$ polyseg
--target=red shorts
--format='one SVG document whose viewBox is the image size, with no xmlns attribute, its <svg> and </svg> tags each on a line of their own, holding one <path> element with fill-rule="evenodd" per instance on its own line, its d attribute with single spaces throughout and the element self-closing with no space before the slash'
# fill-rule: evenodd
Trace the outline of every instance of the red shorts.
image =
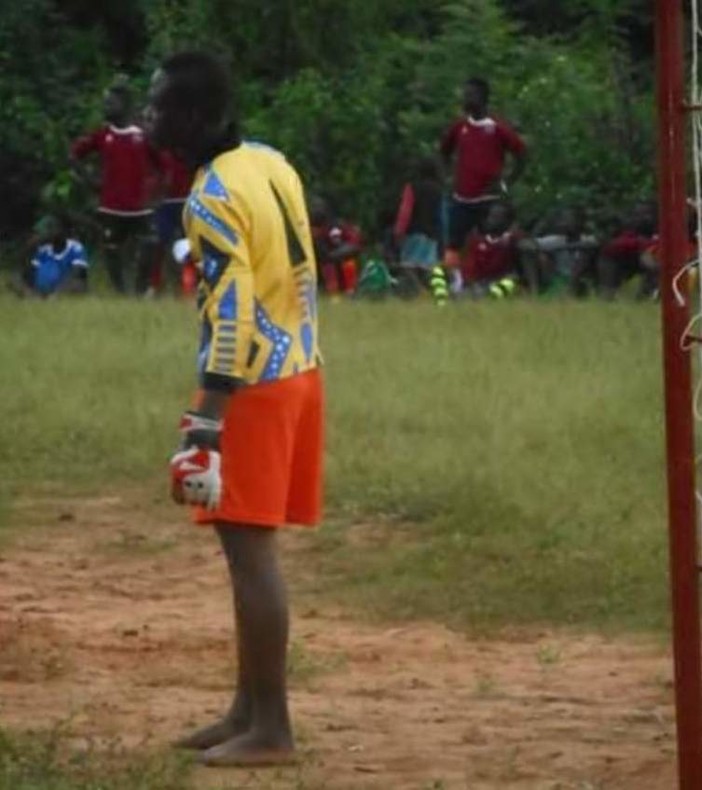
<svg viewBox="0 0 702 790">
<path fill-rule="evenodd" d="M 219 522 L 274 527 L 288 524 L 315 525 L 321 520 L 322 498 L 324 420 L 324 389 L 320 371 L 317 369 L 277 381 L 253 385 L 238 390 L 230 398 L 224 418 L 221 442 L 223 495 L 219 509 L 215 511 L 195 508 L 195 522 L 202 524 Z"/>
</svg>

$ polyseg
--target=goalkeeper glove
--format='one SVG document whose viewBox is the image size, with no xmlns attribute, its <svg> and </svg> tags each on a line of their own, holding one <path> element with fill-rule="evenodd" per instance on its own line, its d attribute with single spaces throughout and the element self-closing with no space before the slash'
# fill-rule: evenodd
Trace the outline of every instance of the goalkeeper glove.
<svg viewBox="0 0 702 790">
<path fill-rule="evenodd" d="M 221 421 L 212 419 L 194 412 L 186 412 L 181 419 L 180 429 L 183 439 L 181 449 L 171 458 L 170 465 L 172 496 L 178 504 L 201 505 L 211 510 L 217 508 L 220 502 L 222 486 L 221 475 L 221 456 L 219 450 L 219 444 L 221 432 Z"/>
</svg>

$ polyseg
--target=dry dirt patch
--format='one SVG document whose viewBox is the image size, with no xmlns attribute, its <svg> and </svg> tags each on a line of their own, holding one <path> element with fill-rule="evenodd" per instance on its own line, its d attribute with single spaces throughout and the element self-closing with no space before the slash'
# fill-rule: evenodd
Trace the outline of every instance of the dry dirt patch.
<svg viewBox="0 0 702 790">
<path fill-rule="evenodd" d="M 285 772 L 200 772 L 197 787 L 308 788 L 469 788 L 670 790 L 674 785 L 674 737 L 669 657 L 655 640 L 609 639 L 552 631 L 508 632 L 499 639 L 473 640 L 432 623 L 374 626 L 356 621 L 348 612 L 295 596 L 292 702 L 304 759 L 301 767 Z M 164 744 L 183 731 L 220 713 L 226 705 L 234 671 L 228 591 L 224 564 L 211 534 L 159 517 L 135 512 L 128 502 L 116 498 L 25 504 L 43 522 L 0 556 L 0 720 L 6 728 L 44 728 L 63 720 L 77 739 Z M 306 573 L 304 540 L 286 537 L 290 578 Z"/>
</svg>

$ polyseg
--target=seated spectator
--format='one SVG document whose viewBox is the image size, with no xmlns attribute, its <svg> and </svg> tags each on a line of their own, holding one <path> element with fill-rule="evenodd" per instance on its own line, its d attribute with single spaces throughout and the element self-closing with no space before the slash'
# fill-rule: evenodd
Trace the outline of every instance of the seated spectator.
<svg viewBox="0 0 702 790">
<path fill-rule="evenodd" d="M 661 257 L 660 242 L 658 238 L 641 254 L 641 267 L 645 278 L 656 284 L 650 296 L 655 299 L 659 297 L 660 283 L 660 273 L 662 264 Z M 698 216 L 695 202 L 688 202 L 687 221 L 688 239 L 686 253 L 686 264 L 697 262 L 699 253 L 698 238 Z M 691 275 L 691 282 L 695 281 L 697 274 L 694 270 Z"/>
<path fill-rule="evenodd" d="M 656 270 L 652 270 L 644 265 L 643 254 L 657 243 L 657 220 L 655 203 L 647 202 L 640 202 L 633 207 L 631 214 L 621 231 L 604 245 L 598 265 L 600 290 L 602 297 L 608 300 L 614 299 L 619 288 L 633 277 L 641 276 L 636 298 L 642 299 L 652 297 L 657 293 L 658 283 L 658 275 Z"/>
<path fill-rule="evenodd" d="M 423 285 L 427 284 L 430 270 L 441 261 L 442 216 L 442 188 L 438 165 L 434 159 L 426 159 L 421 161 L 417 169 L 417 177 L 405 185 L 394 225 L 394 236 L 399 255 L 399 263 L 401 267 L 408 270 Z"/>
<path fill-rule="evenodd" d="M 552 233 L 538 236 L 534 239 L 523 244 L 525 274 L 532 293 L 556 294 L 566 290 L 576 297 L 585 296 L 596 281 L 598 242 L 593 235 L 586 233 L 586 218 L 583 209 L 570 207 L 559 212 L 555 221 Z"/>
<path fill-rule="evenodd" d="M 519 274 L 519 244 L 521 237 L 521 232 L 515 228 L 515 218 L 513 209 L 507 202 L 497 202 L 490 207 L 481 232 L 471 237 L 466 256 L 461 267 L 461 274 L 466 291 L 475 297 L 492 296 L 498 299 L 511 294 L 517 289 Z"/>
<path fill-rule="evenodd" d="M 69 225 L 65 217 L 56 214 L 45 217 L 37 227 L 37 234 L 33 240 L 33 252 L 31 260 L 24 268 L 18 293 L 24 296 L 48 297 L 58 293 L 83 294 L 87 292 L 88 280 L 88 262 L 83 244 L 69 236 Z"/>
<path fill-rule="evenodd" d="M 310 221 L 322 290 L 331 296 L 337 297 L 341 294 L 352 295 L 356 290 L 358 279 L 358 257 L 363 247 L 362 235 L 358 227 L 334 217 L 326 201 L 317 196 L 310 201 Z"/>
</svg>

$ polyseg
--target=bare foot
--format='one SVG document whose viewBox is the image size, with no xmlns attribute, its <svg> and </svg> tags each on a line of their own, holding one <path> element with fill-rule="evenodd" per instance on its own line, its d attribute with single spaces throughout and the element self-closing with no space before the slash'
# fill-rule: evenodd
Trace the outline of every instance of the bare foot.
<svg viewBox="0 0 702 790">
<path fill-rule="evenodd" d="M 289 736 L 275 737 L 264 737 L 252 731 L 232 738 L 201 753 L 197 759 L 202 763 L 211 767 L 239 766 L 246 767 L 257 767 L 291 765 L 297 763 L 297 757 L 292 740 Z"/>
<path fill-rule="evenodd" d="M 211 725 L 202 728 L 190 735 L 176 741 L 173 745 L 177 748 L 202 751 L 210 749 L 235 737 L 243 735 L 249 728 L 249 723 L 242 719 L 233 719 L 226 717 Z"/>
</svg>

